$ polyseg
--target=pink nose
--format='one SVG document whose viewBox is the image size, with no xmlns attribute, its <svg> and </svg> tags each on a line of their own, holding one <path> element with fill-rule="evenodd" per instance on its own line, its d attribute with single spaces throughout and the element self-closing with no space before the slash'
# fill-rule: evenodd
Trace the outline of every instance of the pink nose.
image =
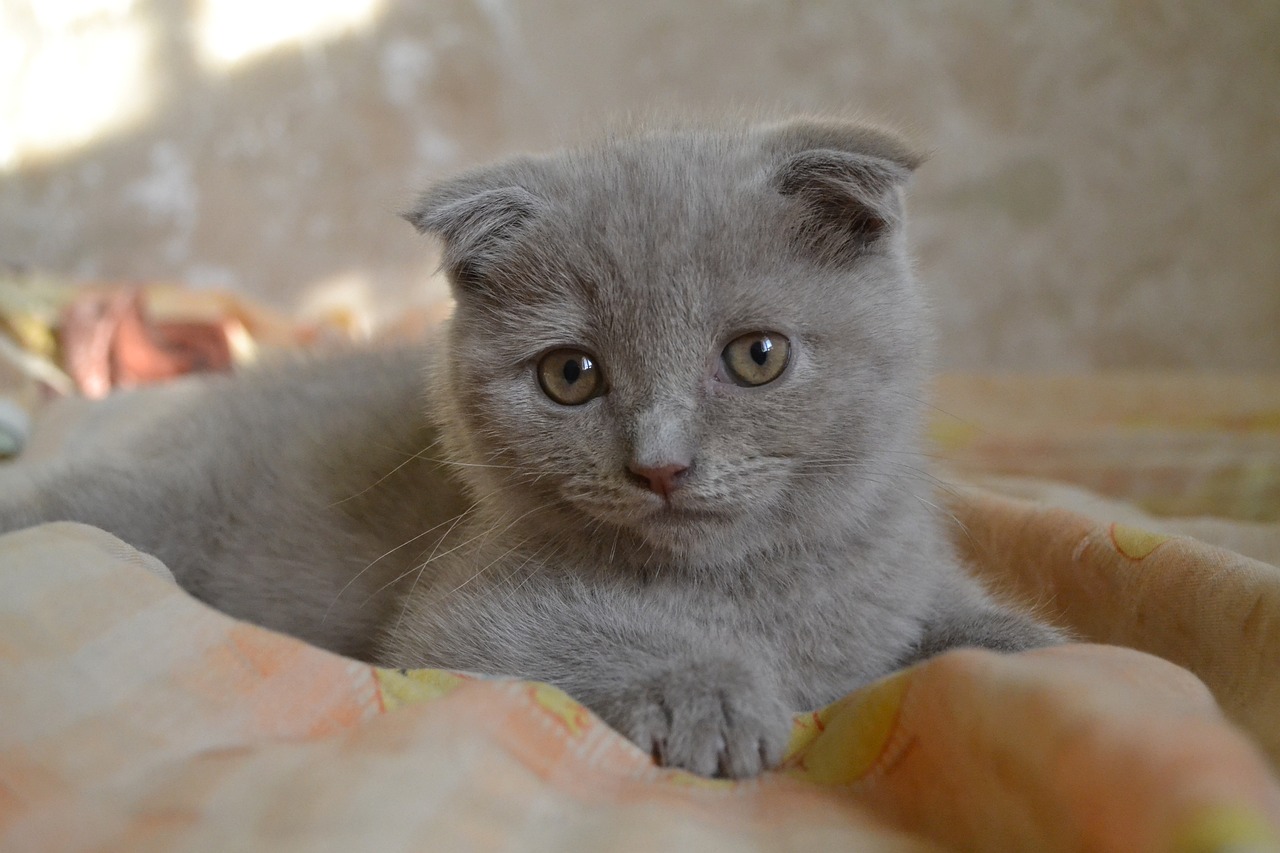
<svg viewBox="0 0 1280 853">
<path fill-rule="evenodd" d="M 669 497 L 686 479 L 689 466 L 680 464 L 671 464 L 654 467 L 646 467 L 630 463 L 628 469 L 638 483 L 664 498 Z"/>
</svg>

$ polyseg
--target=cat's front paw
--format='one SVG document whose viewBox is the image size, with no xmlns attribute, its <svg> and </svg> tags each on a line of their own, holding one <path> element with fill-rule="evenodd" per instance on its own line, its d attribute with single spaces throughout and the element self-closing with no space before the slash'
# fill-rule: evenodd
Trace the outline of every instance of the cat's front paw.
<svg viewBox="0 0 1280 853">
<path fill-rule="evenodd" d="M 779 764 L 789 736 L 791 715 L 778 689 L 750 668 L 733 661 L 674 666 L 662 672 L 647 675 L 598 704 L 597 712 L 609 723 L 642 748 L 651 753 L 660 765 L 681 768 L 701 775 L 734 778 L 750 777 Z"/>
</svg>

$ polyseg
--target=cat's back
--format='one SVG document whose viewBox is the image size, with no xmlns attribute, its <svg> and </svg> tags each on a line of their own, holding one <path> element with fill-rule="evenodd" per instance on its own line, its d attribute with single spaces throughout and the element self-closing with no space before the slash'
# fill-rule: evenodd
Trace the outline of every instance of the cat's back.
<svg viewBox="0 0 1280 853">
<path fill-rule="evenodd" d="M 22 485 L 0 505 L 0 527 L 9 528 L 49 520 L 74 520 L 97 525 L 166 562 L 184 588 L 230 614 L 295 634 L 327 647 L 357 653 L 390 603 L 396 580 L 419 549 L 406 547 L 375 563 L 376 558 L 463 509 L 463 501 L 449 474 L 433 460 L 434 432 L 429 426 L 424 398 L 426 359 L 422 346 L 348 351 L 324 356 L 290 357 L 229 377 L 208 378 L 190 386 L 139 397 L 134 408 L 138 429 L 115 430 L 111 440 L 68 448 L 64 459 L 9 479 Z"/>
</svg>

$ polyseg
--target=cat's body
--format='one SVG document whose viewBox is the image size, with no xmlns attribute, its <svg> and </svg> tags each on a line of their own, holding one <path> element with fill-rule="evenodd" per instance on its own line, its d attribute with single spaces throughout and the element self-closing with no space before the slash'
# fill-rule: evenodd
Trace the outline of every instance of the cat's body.
<svg viewBox="0 0 1280 853">
<path fill-rule="evenodd" d="M 351 353 L 319 360 L 290 360 L 237 377 L 209 378 L 182 388 L 137 391 L 109 403 L 156 413 L 144 427 L 99 442 L 67 447 L 67 458 L 33 469 L 0 470 L 0 531 L 49 519 L 73 519 L 106 529 L 164 561 L 184 588 L 221 610 L 345 654 L 372 660 L 378 634 L 403 585 L 394 581 L 431 542 L 426 536 L 374 563 L 385 551 L 462 512 L 468 506 L 453 478 L 440 473 L 440 465 L 414 456 L 435 441 L 435 430 L 423 416 L 424 354 L 416 348 Z"/>
<path fill-rule="evenodd" d="M 189 590 L 229 612 L 334 648 L 398 666 L 439 666 L 524 676 L 558 684 L 665 762 L 709 774 L 748 775 L 777 762 L 792 711 L 815 707 L 904 663 L 957 644 L 1016 649 L 1055 641 L 1054 631 L 991 602 L 959 569 L 930 503 L 917 442 L 927 325 L 903 246 L 900 189 L 917 158 L 891 135 L 838 123 L 799 122 L 770 128 L 646 135 L 554 157 L 522 158 L 463 175 L 424 195 L 410 221 L 442 238 L 458 306 L 444 336 L 420 350 L 348 357 L 266 373 L 206 390 L 135 453 L 47 474 L 22 506 L 0 506 L 0 529 L 53 517 L 91 521 L 162 557 Z M 417 392 L 424 361 L 433 375 L 426 404 Z"/>
</svg>

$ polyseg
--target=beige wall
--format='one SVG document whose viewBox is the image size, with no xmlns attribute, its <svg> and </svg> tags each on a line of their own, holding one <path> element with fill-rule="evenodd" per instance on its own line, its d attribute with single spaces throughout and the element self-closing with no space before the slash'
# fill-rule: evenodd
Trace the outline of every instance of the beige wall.
<svg viewBox="0 0 1280 853">
<path fill-rule="evenodd" d="M 906 3 L 651 0 L 643 3 L 554 0 L 204 0 L 0 0 L 0 258 L 81 277 L 179 278 L 203 285 L 231 285 L 290 308 L 320 298 L 375 298 L 384 309 L 429 291 L 430 252 L 394 214 L 423 179 L 509 151 L 550 146 L 617 113 L 663 105 L 708 112 L 734 107 L 863 112 L 909 126 L 938 153 L 918 176 L 912 201 L 920 269 L 938 304 L 943 363 L 950 368 L 1075 370 L 1110 367 L 1280 369 L 1280 3 L 1161 0 Z"/>
</svg>

